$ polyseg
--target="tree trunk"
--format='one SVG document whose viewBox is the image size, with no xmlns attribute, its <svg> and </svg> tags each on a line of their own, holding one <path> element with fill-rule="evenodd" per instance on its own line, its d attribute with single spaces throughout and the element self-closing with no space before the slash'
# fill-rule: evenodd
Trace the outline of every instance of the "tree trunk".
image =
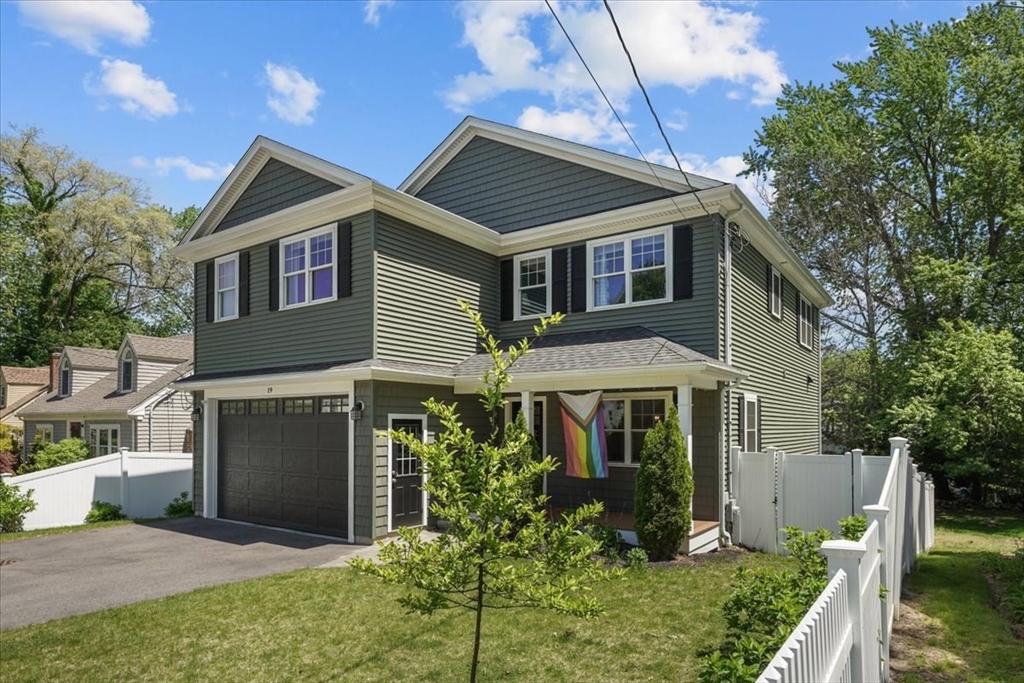
<svg viewBox="0 0 1024 683">
<path fill-rule="evenodd" d="M 484 565 L 481 559 L 478 569 L 477 603 L 476 606 L 476 619 L 473 651 L 471 669 L 470 683 L 476 683 L 477 675 L 479 651 L 481 636 L 482 617 L 484 606 L 483 607 L 484 584 Z"/>
</svg>

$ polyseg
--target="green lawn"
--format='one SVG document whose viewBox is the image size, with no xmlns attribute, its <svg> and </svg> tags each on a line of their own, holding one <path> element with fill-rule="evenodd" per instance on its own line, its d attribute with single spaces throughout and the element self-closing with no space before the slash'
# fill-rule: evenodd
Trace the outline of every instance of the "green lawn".
<svg viewBox="0 0 1024 683">
<path fill-rule="evenodd" d="M 247 681 L 466 681 L 471 643 L 471 621 L 468 613 L 445 612 L 430 618 L 407 614 L 395 603 L 395 591 L 348 569 L 311 569 L 235 584 L 0 633 L 0 669 L 4 683 L 23 681 Z M 737 566 L 780 565 L 789 561 L 762 554 L 728 552 L 702 561 L 700 565 L 626 572 L 626 578 L 598 587 L 608 614 L 590 622 L 538 611 L 496 611 L 485 614 L 481 664 L 482 681 L 578 681 L 597 682 L 693 680 L 697 652 L 718 644 L 725 628 L 719 610 L 729 591 L 730 578 Z"/>
<path fill-rule="evenodd" d="M 903 602 L 910 607 L 910 626 L 899 625 L 908 633 L 911 656 L 899 678 L 904 683 L 923 683 L 935 681 L 959 681 L 1001 683 L 1007 681 L 1024 681 L 1024 642 L 1014 636 L 1007 623 L 993 607 L 990 589 L 981 568 L 983 561 L 995 554 L 1013 551 L 1015 539 L 1024 538 L 1024 516 L 986 512 L 939 515 L 937 519 L 936 542 L 932 551 L 920 558 L 918 567 L 905 583 L 910 592 Z"/>
<path fill-rule="evenodd" d="M 145 519 L 131 520 L 120 520 L 70 526 L 50 528 L 0 534 L 0 543 L 24 539 L 78 532 L 85 531 L 91 531 L 108 527 L 125 525 L 145 522 L 150 520 Z"/>
</svg>

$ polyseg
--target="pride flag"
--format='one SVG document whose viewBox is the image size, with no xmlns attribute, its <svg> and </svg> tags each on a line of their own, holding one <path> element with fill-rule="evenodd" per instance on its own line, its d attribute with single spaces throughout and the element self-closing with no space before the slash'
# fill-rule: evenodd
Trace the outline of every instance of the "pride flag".
<svg viewBox="0 0 1024 683">
<path fill-rule="evenodd" d="M 559 392 L 566 449 L 566 476 L 581 478 L 608 478 L 607 449 L 604 426 L 604 414 L 602 409 L 602 392 L 598 391 L 584 395 L 573 395 Z"/>
</svg>

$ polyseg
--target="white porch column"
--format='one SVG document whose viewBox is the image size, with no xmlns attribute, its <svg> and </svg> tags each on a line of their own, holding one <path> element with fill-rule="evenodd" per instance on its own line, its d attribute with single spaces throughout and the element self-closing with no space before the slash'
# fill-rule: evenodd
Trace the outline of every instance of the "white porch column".
<svg viewBox="0 0 1024 683">
<path fill-rule="evenodd" d="M 527 424 L 530 429 L 532 429 L 533 422 L 532 399 L 532 392 L 528 391 L 521 391 L 520 396 L 521 406 L 520 410 L 524 415 Z M 515 419 L 516 415 L 512 415 L 512 419 Z"/>
<path fill-rule="evenodd" d="M 679 423 L 684 439 L 686 447 L 687 456 L 692 472 L 693 468 L 692 409 L 692 385 L 678 385 L 676 389 L 677 393 L 677 407 Z M 691 532 L 693 528 L 693 505 L 691 496 L 690 508 L 691 518 Z"/>
</svg>

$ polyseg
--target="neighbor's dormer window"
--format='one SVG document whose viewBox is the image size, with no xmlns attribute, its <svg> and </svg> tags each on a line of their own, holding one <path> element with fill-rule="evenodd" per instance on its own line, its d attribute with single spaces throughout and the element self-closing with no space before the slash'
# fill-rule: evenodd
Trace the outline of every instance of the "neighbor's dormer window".
<svg viewBox="0 0 1024 683">
<path fill-rule="evenodd" d="M 131 350 L 126 350 L 121 363 L 121 392 L 129 392 L 133 390 L 133 355 Z"/>
<path fill-rule="evenodd" d="M 59 374 L 59 395 L 63 397 L 69 395 L 71 390 L 71 373 L 69 361 L 66 357 L 61 364 Z"/>
<path fill-rule="evenodd" d="M 223 321 L 238 318 L 238 252 L 215 259 L 216 294 L 215 305 L 215 321 Z"/>
<path fill-rule="evenodd" d="M 588 272 L 590 283 L 588 294 L 588 310 L 670 301 L 671 297 L 668 285 L 671 280 L 670 263 L 665 256 L 670 250 L 670 226 L 588 242 Z"/>
<path fill-rule="evenodd" d="M 336 300 L 337 296 L 335 271 L 336 259 L 336 226 L 332 225 L 325 228 L 319 228 L 300 235 L 282 239 L 280 243 L 281 273 L 281 298 L 283 309 Z"/>
<path fill-rule="evenodd" d="M 514 260 L 514 271 L 517 277 L 515 320 L 551 315 L 551 291 L 549 273 L 551 251 L 546 251 L 529 253 L 516 256 Z"/>
</svg>

